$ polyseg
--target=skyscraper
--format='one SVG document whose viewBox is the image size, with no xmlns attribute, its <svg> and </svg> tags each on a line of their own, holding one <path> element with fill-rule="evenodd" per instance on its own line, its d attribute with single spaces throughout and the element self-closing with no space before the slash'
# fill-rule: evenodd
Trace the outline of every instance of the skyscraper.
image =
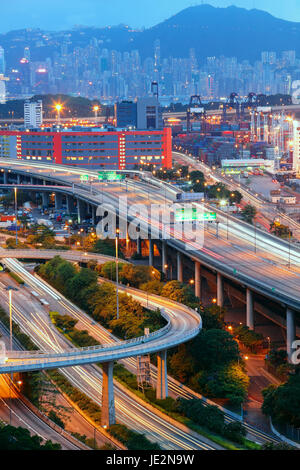
<svg viewBox="0 0 300 470">
<path fill-rule="evenodd" d="M 4 50 L 1 45 L 0 48 L 0 75 L 4 75 L 5 73 L 5 59 Z"/>
<path fill-rule="evenodd" d="M 42 102 L 41 100 L 37 102 L 34 102 L 26 101 L 24 105 L 24 124 L 26 128 L 36 128 L 41 127 L 43 121 Z"/>
</svg>

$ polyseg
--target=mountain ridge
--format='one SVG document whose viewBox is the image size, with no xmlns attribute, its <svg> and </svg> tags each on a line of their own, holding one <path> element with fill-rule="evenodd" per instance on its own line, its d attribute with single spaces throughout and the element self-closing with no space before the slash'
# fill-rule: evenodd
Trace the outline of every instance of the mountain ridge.
<svg viewBox="0 0 300 470">
<path fill-rule="evenodd" d="M 215 56 L 237 57 L 239 61 L 247 59 L 253 62 L 260 59 L 262 50 L 280 52 L 284 50 L 295 49 L 300 58 L 300 23 L 280 19 L 263 10 L 253 9 L 249 10 L 233 6 L 222 8 L 206 4 L 186 8 L 167 19 L 150 28 L 141 31 L 133 29 L 126 25 L 110 26 L 102 28 L 92 27 L 77 27 L 70 30 L 51 32 L 55 40 L 42 46 L 36 47 L 37 42 L 38 30 L 26 29 L 0 34 L 0 44 L 6 49 L 7 55 L 11 54 L 13 60 L 20 56 L 24 44 L 32 47 L 32 60 L 40 60 L 53 49 L 59 51 L 61 42 L 66 35 L 71 47 L 85 47 L 94 37 L 102 42 L 102 47 L 123 52 L 138 49 L 143 59 L 147 57 L 153 57 L 154 51 L 154 41 L 159 39 L 161 43 L 161 57 L 188 57 L 190 48 L 195 49 L 196 56 L 202 64 L 206 57 Z M 25 38 L 21 41 L 16 40 L 17 35 Z M 40 30 L 41 34 L 48 32 Z"/>
</svg>

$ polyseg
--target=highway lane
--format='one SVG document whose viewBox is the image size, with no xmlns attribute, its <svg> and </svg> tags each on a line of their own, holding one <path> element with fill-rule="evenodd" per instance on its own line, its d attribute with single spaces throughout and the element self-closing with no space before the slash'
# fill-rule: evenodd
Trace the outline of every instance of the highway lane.
<svg viewBox="0 0 300 470">
<path fill-rule="evenodd" d="M 55 430 L 50 426 L 28 407 L 20 397 L 14 387 L 9 387 L 10 377 L 4 375 L 0 375 L 0 417 L 4 422 L 9 423 L 16 427 L 20 426 L 29 430 L 32 435 L 37 435 L 43 439 L 43 441 L 52 440 L 52 442 L 61 444 L 63 450 L 79 450 L 84 447 L 80 442 L 77 447 L 72 438 L 72 442 Z M 1 340 L 5 342 L 8 346 L 7 332 L 0 322 L 0 332 L 2 335 Z M 14 340 L 14 348 L 19 349 L 18 345 Z"/>
<path fill-rule="evenodd" d="M 195 160 L 195 158 L 179 152 L 172 152 L 176 160 L 183 161 L 194 169 L 202 171 L 206 177 L 206 178 L 211 179 L 216 182 L 220 182 L 228 186 L 229 190 L 238 190 L 243 196 L 245 201 L 254 205 L 268 220 L 270 224 L 274 219 L 279 217 L 281 219 L 281 223 L 285 223 L 294 232 L 293 234 L 294 238 L 299 239 L 300 235 L 300 224 L 289 216 L 279 211 L 275 205 L 263 199 L 256 193 L 251 191 L 240 183 L 235 180 L 231 177 L 220 175 L 219 170 L 214 170 L 204 163 Z"/>
<path fill-rule="evenodd" d="M 99 324 L 92 321 L 90 317 L 77 307 L 59 296 L 61 295 L 55 289 L 51 287 L 50 292 L 59 299 L 59 302 L 54 302 L 52 306 L 53 309 L 72 316 L 79 322 L 77 328 L 88 330 L 90 334 L 102 344 L 107 344 L 111 342 L 120 342 L 120 340 L 106 330 Z M 132 288 L 127 288 L 120 286 L 120 290 L 126 291 L 145 306 L 156 308 L 169 308 L 170 304 L 168 300 L 151 294 L 147 294 Z M 24 269 L 18 270 L 19 262 L 15 266 L 10 265 L 34 290 L 40 293 L 44 298 L 47 293 L 47 300 L 53 303 L 53 297 L 49 297 L 49 288 L 44 281 L 40 284 L 39 278 L 33 277 Z M 184 386 L 168 375 L 168 383 L 170 394 L 175 398 L 179 397 L 188 398 L 204 398 L 200 395 Z M 263 433 L 261 431 L 250 426 L 245 423 L 249 438 L 258 442 L 267 442 L 274 441 L 274 438 Z M 128 370 L 135 374 L 136 372 L 136 360 L 133 358 L 128 358 L 121 361 Z M 157 370 L 155 366 L 151 365 L 152 374 L 152 378 L 155 382 L 157 375 Z M 226 420 L 229 421 L 235 419 L 230 414 L 226 414 Z"/>
<path fill-rule="evenodd" d="M 133 397 L 121 386 L 115 381 L 116 416 L 118 420 L 126 424 L 130 427 L 146 434 L 152 441 L 156 441 L 166 449 L 210 449 L 219 447 L 201 436 L 195 437 L 192 431 L 184 432 L 180 427 L 169 423 L 156 412 L 147 410 L 143 404 Z M 25 294 L 25 289 L 14 294 L 14 320 L 18 322 L 23 330 L 34 340 L 41 350 L 51 350 L 55 351 L 71 349 L 71 344 L 57 332 L 56 328 L 52 325 L 46 312 L 42 313 L 41 308 Z M 101 405 L 101 385 L 102 379 L 101 370 L 96 366 L 80 366 L 60 370 L 73 384 Z M 46 286 L 46 292 L 43 288 L 44 283 L 39 280 L 38 284 L 35 279 L 31 279 L 30 275 L 25 279 L 30 288 L 40 292 L 43 296 L 48 295 L 47 299 L 51 300 L 48 293 L 49 286 Z M 57 301 L 55 291 L 53 291 L 51 307 L 63 313 L 62 309 L 67 305 L 73 308 L 72 304 L 64 298 L 60 305 L 61 296 Z M 38 316 L 34 311 L 38 307 Z"/>
</svg>

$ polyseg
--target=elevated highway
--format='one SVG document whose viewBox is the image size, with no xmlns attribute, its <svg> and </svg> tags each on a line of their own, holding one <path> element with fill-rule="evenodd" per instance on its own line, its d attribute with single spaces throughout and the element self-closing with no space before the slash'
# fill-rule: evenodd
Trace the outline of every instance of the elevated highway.
<svg viewBox="0 0 300 470">
<path fill-rule="evenodd" d="M 32 276 L 20 263 L 11 259 L 6 260 L 9 268 L 20 276 L 26 283 L 24 287 L 14 294 L 14 309 L 13 318 L 27 334 L 35 340 L 41 349 L 50 349 L 57 350 L 57 344 L 61 344 L 62 349 L 67 349 L 61 342 L 65 341 L 48 320 L 42 322 L 43 317 L 47 318 L 47 312 L 42 312 L 43 308 L 39 306 L 37 311 L 35 306 L 23 298 L 27 290 L 30 295 L 31 288 L 48 301 L 52 310 L 70 315 L 79 322 L 78 328 L 83 328 L 102 344 L 117 343 L 121 341 L 112 335 L 99 324 L 92 321 L 90 317 L 61 296 L 60 293 L 36 276 Z M 160 428 L 167 442 L 172 445 L 182 439 L 175 428 L 168 423 L 163 426 L 163 421 L 154 417 L 153 412 L 133 403 L 132 398 L 125 396 L 117 381 L 114 385 L 116 400 L 116 413 L 118 420 L 136 429 L 142 423 L 141 431 L 148 434 L 149 428 L 160 443 L 163 435 L 157 430 Z M 164 309 L 170 307 L 168 299 L 123 286 L 119 286 L 120 290 L 126 292 L 147 307 Z M 205 403 L 213 403 L 179 383 L 168 375 L 168 388 L 173 397 L 194 398 L 202 398 Z M 87 376 L 76 368 L 61 369 L 71 382 L 80 372 L 80 379 L 73 383 L 85 393 L 90 391 L 90 385 L 86 382 Z M 274 438 L 244 423 L 250 439 L 263 443 L 273 441 Z M 121 361 L 132 373 L 136 374 L 136 358 L 128 358 Z M 240 418 L 225 409 L 225 418 L 227 422 Z M 151 370 L 152 381 L 157 380 L 157 368 L 152 365 Z M 98 403 L 101 390 L 90 396 Z M 30 312 L 34 311 L 35 322 L 28 321 L 33 317 L 26 311 Z M 134 409 L 134 423 L 130 420 L 132 406 Z M 94 366 L 89 366 L 89 374 L 94 375 Z M 96 388 L 98 383 L 96 378 L 93 383 Z M 193 442 L 189 440 L 189 444 L 193 448 Z M 184 441 L 188 442 L 188 438 L 186 434 Z M 129 405 L 123 407 L 123 401 Z M 174 304 L 176 309 L 181 305 Z M 2 284 L 0 280 L 0 293 Z M 123 408 L 125 413 L 120 412 Z M 53 344 L 51 340 L 53 336 Z"/>
<path fill-rule="evenodd" d="M 150 216 L 139 215 L 140 226 L 148 233 L 153 226 L 156 230 L 156 239 L 149 239 L 149 264 L 153 264 L 153 244 L 156 243 L 161 249 L 163 271 L 168 263 L 167 249 L 172 249 L 177 255 L 177 277 L 179 281 L 183 280 L 183 263 L 186 257 L 193 261 L 195 266 L 195 288 L 197 296 L 201 296 L 201 265 L 216 274 L 217 292 L 217 303 L 221 306 L 224 301 L 223 280 L 230 280 L 245 289 L 247 301 L 247 324 L 252 329 L 254 325 L 253 297 L 257 294 L 278 304 L 282 308 L 286 309 L 287 345 L 289 357 L 292 353 L 292 343 L 296 336 L 295 321 L 299 318 L 300 304 L 300 252 L 297 247 L 239 221 L 230 216 L 219 214 L 217 227 L 210 224 L 204 225 L 204 243 L 200 245 L 189 241 L 187 237 L 176 232 L 170 239 L 165 239 L 165 231 L 159 220 L 150 220 Z M 135 203 L 142 203 L 149 208 L 154 204 L 172 203 L 176 198 L 176 189 L 157 180 L 145 172 L 132 172 L 134 177 L 117 183 L 99 182 L 97 173 L 88 169 L 83 170 L 62 166 L 7 160 L 2 159 L 0 166 L 4 175 L 4 184 L 9 184 L 11 179 L 21 178 L 20 182 L 25 183 L 26 177 L 32 179 L 34 184 L 58 184 L 62 186 L 69 186 L 78 202 L 77 207 L 79 219 L 84 217 L 84 211 L 89 211 L 96 225 L 96 208 L 103 203 L 109 203 L 119 211 L 119 198 L 126 195 L 129 206 Z M 82 183 L 79 177 L 87 173 L 90 183 Z M 120 220 L 128 214 L 119 213 Z M 26 190 L 26 184 L 22 187 Z"/>
<path fill-rule="evenodd" d="M 47 311 L 40 306 L 36 299 L 30 298 L 30 290 L 32 289 L 48 300 L 53 310 L 71 315 L 83 322 L 83 328 L 89 330 L 102 343 L 109 342 L 101 333 L 101 326 L 94 323 L 89 316 L 76 307 L 47 284 L 24 269 L 21 264 L 13 260 L 6 260 L 9 267 L 20 275 L 26 281 L 26 286 L 13 294 L 13 318 L 24 332 L 29 335 L 45 355 L 51 354 L 56 355 L 65 352 L 72 353 L 72 348 L 76 357 L 78 352 L 56 329 L 49 320 Z M 165 416 L 146 407 L 143 401 L 138 399 L 124 387 L 116 382 L 114 388 L 116 407 L 116 417 L 118 421 L 127 425 L 134 429 L 146 434 L 148 438 L 158 442 L 165 449 L 199 449 L 206 449 L 221 448 L 217 445 L 212 447 L 212 443 L 189 430 L 168 420 Z M 105 363 L 102 371 L 94 364 L 60 368 L 60 370 L 73 385 L 87 395 L 99 405 L 103 405 L 103 392 L 105 388 Z M 167 299 L 149 300 L 149 305 L 154 308 L 162 307 L 162 301 L 166 310 L 170 311 L 170 315 L 181 316 L 181 306 Z M 148 301 L 141 295 L 134 297 L 146 306 Z M 0 283 L 0 292 L 5 299 L 5 292 L 2 279 Z M 13 352 L 14 360 L 19 360 L 17 352 Z M 104 426 L 109 425 L 107 421 L 101 421 Z M 105 406 L 102 410 L 102 419 L 105 414 Z M 116 352 L 120 348 L 120 344 L 116 344 Z"/>
</svg>

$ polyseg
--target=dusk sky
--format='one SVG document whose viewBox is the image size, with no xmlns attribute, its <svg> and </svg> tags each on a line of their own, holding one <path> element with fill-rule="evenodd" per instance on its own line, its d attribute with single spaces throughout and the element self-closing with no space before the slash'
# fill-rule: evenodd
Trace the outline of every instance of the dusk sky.
<svg viewBox="0 0 300 470">
<path fill-rule="evenodd" d="M 116 25 L 122 23 L 135 27 L 149 27 L 175 14 L 181 10 L 189 6 L 200 4 L 201 0 L 196 1 L 186 0 L 116 0 L 112 1 L 102 0 L 52 0 L 46 3 L 39 0 L 14 0 L 10 2 L 1 2 L 1 11 L 0 32 L 27 27 L 39 27 L 45 29 L 53 29 L 57 30 L 71 28 L 75 25 L 99 26 Z M 204 2 L 219 7 L 229 6 L 233 4 L 241 7 L 263 9 L 278 17 L 294 21 L 300 21 L 300 11 L 299 0 L 209 0 Z"/>
</svg>

